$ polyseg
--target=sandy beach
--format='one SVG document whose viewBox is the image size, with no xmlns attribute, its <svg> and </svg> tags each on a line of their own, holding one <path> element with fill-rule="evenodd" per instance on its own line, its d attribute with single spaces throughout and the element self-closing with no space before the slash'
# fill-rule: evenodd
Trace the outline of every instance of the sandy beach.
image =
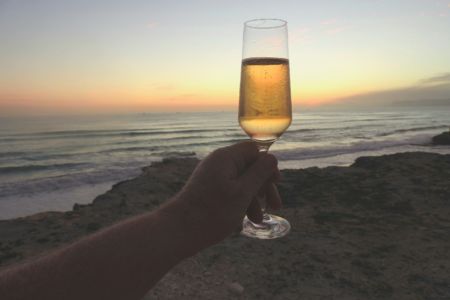
<svg viewBox="0 0 450 300">
<path fill-rule="evenodd" d="M 283 170 L 279 188 L 285 207 L 278 213 L 291 221 L 292 231 L 287 237 L 278 240 L 262 241 L 245 238 L 237 234 L 183 262 L 166 275 L 144 299 L 448 299 L 450 295 L 450 163 L 450 155 L 414 152 L 372 157 L 361 157 L 351 167 L 336 167 Z M 46 212 L 23 218 L 0 221 L 0 264 L 6 266 L 46 252 L 125 218 L 154 209 L 173 195 L 180 189 L 198 162 L 196 158 L 171 158 L 144 168 L 140 176 L 114 185 L 111 190 L 95 198 L 91 204 L 75 206 L 69 212 Z"/>
</svg>

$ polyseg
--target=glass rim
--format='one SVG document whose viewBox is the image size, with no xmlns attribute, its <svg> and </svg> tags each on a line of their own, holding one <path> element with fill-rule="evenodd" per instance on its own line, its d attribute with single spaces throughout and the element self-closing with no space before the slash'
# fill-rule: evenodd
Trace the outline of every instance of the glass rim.
<svg viewBox="0 0 450 300">
<path fill-rule="evenodd" d="M 260 18 L 258 19 L 252 19 L 245 22 L 244 21 L 244 26 L 247 27 L 254 29 L 270 29 L 283 27 L 287 25 L 287 21 L 285 20 L 274 18 Z M 250 25 L 254 22 L 258 22 L 256 21 L 270 21 L 279 24 L 274 25 L 270 25 L 262 26 Z"/>
</svg>

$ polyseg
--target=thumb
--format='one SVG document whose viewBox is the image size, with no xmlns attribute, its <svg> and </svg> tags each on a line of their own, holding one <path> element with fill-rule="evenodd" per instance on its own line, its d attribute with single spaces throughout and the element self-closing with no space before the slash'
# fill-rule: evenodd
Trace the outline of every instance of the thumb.
<svg viewBox="0 0 450 300">
<path fill-rule="evenodd" d="M 274 156 L 270 154 L 262 153 L 256 161 L 239 177 L 238 181 L 242 189 L 248 197 L 253 198 L 258 192 L 265 183 L 272 177 L 274 173 L 277 169 L 277 160 Z"/>
</svg>

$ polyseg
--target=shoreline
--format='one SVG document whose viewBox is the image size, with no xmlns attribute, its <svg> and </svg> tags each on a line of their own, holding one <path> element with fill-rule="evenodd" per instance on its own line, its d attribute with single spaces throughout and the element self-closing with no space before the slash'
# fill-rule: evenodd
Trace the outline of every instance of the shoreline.
<svg viewBox="0 0 450 300">
<path fill-rule="evenodd" d="M 45 192 L 41 192 L 30 194 L 23 194 L 5 196 L 0 199 L 0 221 L 29 216 L 40 213 L 49 211 L 64 212 L 70 211 L 75 203 L 84 204 L 89 204 L 98 196 L 110 190 L 116 183 L 134 178 L 138 176 L 142 173 L 142 167 L 138 167 L 128 171 L 129 175 L 119 179 L 103 181 L 96 183 L 88 183 L 81 185 L 70 186 Z M 395 147 L 378 150 L 362 150 L 346 153 L 336 153 L 329 155 L 308 158 L 307 154 L 302 160 L 279 157 L 280 153 L 275 148 L 273 152 L 279 159 L 279 166 L 280 170 L 291 169 L 304 169 L 314 167 L 324 168 L 333 166 L 346 167 L 351 166 L 360 156 L 378 156 L 409 152 L 420 152 L 444 154 L 450 154 L 450 149 L 448 146 L 434 145 L 431 142 L 426 144 L 410 145 L 407 150 L 405 147 Z M 162 157 L 158 160 L 151 161 L 150 163 L 160 162 L 165 159 L 178 158 L 194 158 L 201 159 L 202 157 L 192 152 L 189 156 L 177 156 L 175 153 L 174 156 Z M 23 186 L 23 188 L 30 189 L 30 187 Z"/>
<path fill-rule="evenodd" d="M 414 152 L 371 157 L 360 157 L 350 167 L 331 167 L 282 170 L 282 180 L 278 187 L 285 206 L 279 213 L 291 222 L 292 232 L 283 239 L 260 242 L 235 235 L 187 260 L 175 268 L 149 293 L 147 298 L 169 299 L 178 298 L 213 299 L 254 299 L 260 297 L 279 299 L 296 299 L 300 295 L 307 299 L 318 299 L 339 295 L 338 299 L 405 299 L 412 295 L 435 298 L 450 294 L 450 250 L 450 241 L 447 237 L 450 226 L 450 155 Z M 98 196 L 89 204 L 75 204 L 73 210 L 65 212 L 45 212 L 26 217 L 0 221 L 0 265 L 5 266 L 53 249 L 125 218 L 154 209 L 177 192 L 183 185 L 198 161 L 194 158 L 172 158 L 143 168 L 142 175 L 117 183 L 107 192 Z"/>
</svg>

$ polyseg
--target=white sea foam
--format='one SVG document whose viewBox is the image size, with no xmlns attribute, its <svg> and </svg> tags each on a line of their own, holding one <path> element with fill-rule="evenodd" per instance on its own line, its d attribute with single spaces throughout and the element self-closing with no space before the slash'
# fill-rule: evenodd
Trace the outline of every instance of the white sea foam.
<svg viewBox="0 0 450 300">
<path fill-rule="evenodd" d="M 231 144 L 247 138 L 237 124 L 236 113 L 222 112 L 218 113 L 148 114 L 116 116 L 96 118 L 47 118 L 20 120 L 0 119 L 0 218 L 8 218 L 51 209 L 62 210 L 71 208 L 74 203 L 85 203 L 93 200 L 95 193 L 104 192 L 112 183 L 136 176 L 141 168 L 167 156 L 189 156 L 195 152 L 200 159 L 216 148 Z M 431 147 L 429 143 L 432 136 L 448 128 L 449 122 L 447 112 L 329 113 L 295 113 L 291 127 L 271 149 L 279 159 L 281 168 L 294 168 L 310 166 L 350 165 L 356 157 L 364 155 L 376 155 L 406 151 L 429 151 L 449 154 L 449 148 Z"/>
</svg>

